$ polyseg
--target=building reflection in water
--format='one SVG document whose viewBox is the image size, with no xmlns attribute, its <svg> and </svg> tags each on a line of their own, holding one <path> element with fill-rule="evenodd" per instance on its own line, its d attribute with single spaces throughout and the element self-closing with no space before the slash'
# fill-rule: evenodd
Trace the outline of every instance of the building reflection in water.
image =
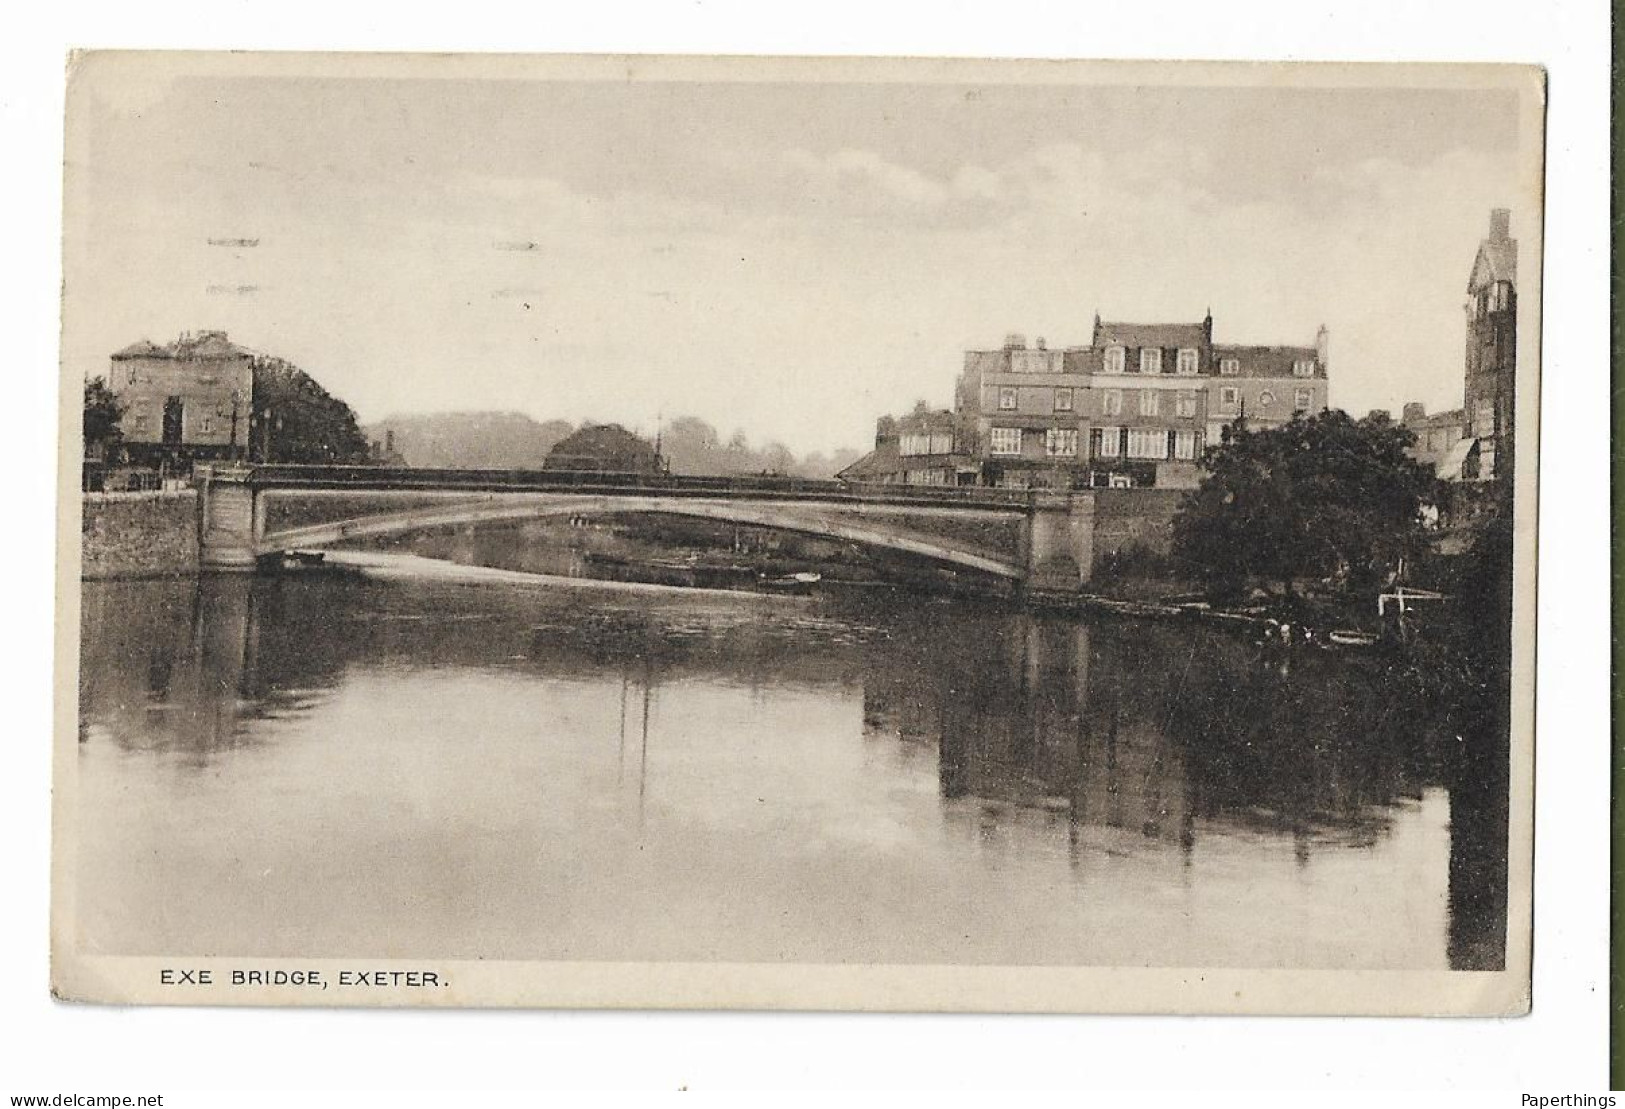
<svg viewBox="0 0 1625 1109">
<path fill-rule="evenodd" d="M 277 730 L 255 724 L 310 709 L 354 667 L 520 667 L 537 678 L 589 678 L 620 699 L 616 777 L 629 790 L 635 777 L 639 822 L 658 773 L 658 718 L 651 714 L 661 684 L 699 678 L 763 687 L 833 689 L 861 697 L 863 736 L 935 758 L 944 820 L 985 841 L 1052 837 L 1077 869 L 1092 853 L 1177 852 L 1188 868 L 1209 835 L 1242 833 L 1288 840 L 1301 867 L 1319 852 L 1361 850 L 1386 835 L 1396 810 L 1437 789 L 1450 794 L 1448 961 L 1460 970 L 1503 966 L 1507 899 L 1507 749 L 1503 714 L 1484 712 L 1472 721 L 1435 719 L 1424 706 L 1392 702 L 1381 673 L 1339 654 L 1274 654 L 1231 636 L 1190 628 L 1114 622 L 1099 625 L 906 598 L 885 601 L 827 598 L 811 607 L 753 608 L 696 618 L 684 599 L 575 602 L 516 613 L 509 601 L 467 590 L 436 599 L 395 582 L 309 578 L 206 577 L 194 583 L 110 582 L 85 586 L 80 740 L 107 738 L 129 752 L 171 754 L 182 767 L 200 768 L 244 745 L 270 742 Z M 510 654 L 505 630 L 524 623 L 524 650 Z"/>
<path fill-rule="evenodd" d="M 1386 835 L 1397 808 L 1441 787 L 1450 791 L 1449 958 L 1454 969 L 1499 969 L 1504 965 L 1507 859 L 1507 750 L 1500 721 L 1431 719 L 1422 705 L 1388 702 L 1382 675 L 1338 655 L 1279 654 L 1224 635 L 1128 623 L 1087 624 L 1018 614 L 972 652 L 938 652 L 937 667 L 879 666 L 863 691 L 866 734 L 939 751 L 940 785 L 950 815 L 990 838 L 1007 825 L 1064 827 L 1074 867 L 1091 851 L 1179 850 L 1188 862 L 1205 831 L 1289 837 L 1299 866 L 1308 865 L 1316 851 L 1360 850 Z"/>
</svg>

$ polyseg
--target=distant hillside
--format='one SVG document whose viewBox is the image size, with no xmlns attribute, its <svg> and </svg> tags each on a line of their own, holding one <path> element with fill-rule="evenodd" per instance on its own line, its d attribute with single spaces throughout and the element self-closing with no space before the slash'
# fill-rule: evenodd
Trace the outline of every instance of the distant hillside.
<svg viewBox="0 0 1625 1109">
<path fill-rule="evenodd" d="M 394 449 L 402 464 L 415 467 L 541 469 L 554 446 L 578 429 L 564 420 L 539 421 L 515 412 L 465 412 L 391 417 L 363 428 L 367 439 L 383 448 L 389 431 L 394 431 Z M 861 456 L 858 450 L 838 450 L 827 456 L 817 452 L 800 459 L 778 442 L 755 446 L 738 430 L 725 441 L 715 427 L 694 417 L 677 417 L 664 427 L 662 449 L 673 473 L 697 475 L 759 474 L 768 473 L 828 479 Z"/>
<path fill-rule="evenodd" d="M 541 469 L 551 448 L 575 430 L 572 424 L 558 419 L 541 423 L 519 412 L 457 412 L 391 417 L 365 427 L 366 438 L 382 445 L 391 430 L 394 434 L 394 449 L 405 465 L 417 467 Z"/>
</svg>

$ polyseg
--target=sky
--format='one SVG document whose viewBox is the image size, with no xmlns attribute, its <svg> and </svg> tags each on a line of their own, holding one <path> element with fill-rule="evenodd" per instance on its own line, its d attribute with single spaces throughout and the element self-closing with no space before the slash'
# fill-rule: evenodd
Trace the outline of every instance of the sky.
<svg viewBox="0 0 1625 1109">
<path fill-rule="evenodd" d="M 1461 404 L 1464 286 L 1491 207 L 1512 207 L 1514 236 L 1538 223 L 1521 189 L 1516 95 L 1493 90 L 921 83 L 788 83 L 214 76 L 88 82 L 81 145 L 66 170 L 84 205 L 67 229 L 64 365 L 69 374 L 105 373 L 108 354 L 136 340 L 210 328 L 302 366 L 370 421 L 397 414 L 496 408 L 548 419 L 617 421 L 652 433 L 658 420 L 686 414 L 803 453 L 869 445 L 876 417 L 926 402 L 947 407 L 965 349 L 996 347 L 1013 331 L 1056 347 L 1088 344 L 1093 319 L 1196 322 L 1211 308 L 1217 342 L 1311 344 L 1320 323 L 1330 330 L 1331 404 L 1359 413 L 1421 399 L 1433 410 Z"/>
</svg>

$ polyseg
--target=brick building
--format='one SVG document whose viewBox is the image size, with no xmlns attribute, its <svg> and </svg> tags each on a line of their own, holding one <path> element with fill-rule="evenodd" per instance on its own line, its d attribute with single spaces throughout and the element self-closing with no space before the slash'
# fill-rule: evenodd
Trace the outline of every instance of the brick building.
<svg viewBox="0 0 1625 1109">
<path fill-rule="evenodd" d="M 1224 426 L 1244 416 L 1252 426 L 1272 426 L 1327 407 L 1327 342 L 1323 327 L 1314 346 L 1238 346 L 1214 344 L 1211 314 L 1198 323 L 1119 323 L 1095 319 L 1090 345 L 1051 349 L 1041 337 L 1031 349 L 1022 335 L 1009 335 L 1000 349 L 967 351 L 956 387 L 954 411 L 934 414 L 937 426 L 952 427 L 952 451 L 929 472 L 911 475 L 901 434 L 894 449 L 888 429 L 901 428 L 901 422 L 884 417 L 878 425 L 876 451 L 841 475 L 846 480 L 869 481 L 882 472 L 893 482 L 975 484 L 1021 487 L 1150 486 L 1191 489 L 1199 482 L 1202 450 L 1218 440 Z"/>
<path fill-rule="evenodd" d="M 855 483 L 953 486 L 977 484 L 978 465 L 972 454 L 962 420 L 953 412 L 945 409 L 931 410 L 922 404 L 911 413 L 901 417 L 883 417 L 877 423 L 874 449 L 836 475 L 838 479 Z"/>
<path fill-rule="evenodd" d="M 237 457 L 246 449 L 252 400 L 254 354 L 231 343 L 224 331 L 203 331 L 183 334 L 173 342 L 161 347 L 144 339 L 111 355 L 108 385 L 123 410 L 120 426 L 124 451 L 132 463 L 172 469 L 186 469 L 192 461 Z"/>
</svg>

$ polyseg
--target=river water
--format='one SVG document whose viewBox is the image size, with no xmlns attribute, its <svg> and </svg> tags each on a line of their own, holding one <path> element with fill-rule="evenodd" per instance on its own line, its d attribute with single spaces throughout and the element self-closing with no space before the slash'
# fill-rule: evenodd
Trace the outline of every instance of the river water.
<svg viewBox="0 0 1625 1109">
<path fill-rule="evenodd" d="M 1466 769 L 1452 728 L 1392 699 L 1381 678 L 1345 655 L 1269 653 L 1229 634 L 1124 621 L 1094 623 L 867 588 L 793 597 L 586 584 L 372 554 L 352 573 L 84 583 L 77 912 L 83 950 L 108 954 L 1026 964 L 1347 968 L 1495 968 L 1505 956 L 1505 777 Z"/>
</svg>

